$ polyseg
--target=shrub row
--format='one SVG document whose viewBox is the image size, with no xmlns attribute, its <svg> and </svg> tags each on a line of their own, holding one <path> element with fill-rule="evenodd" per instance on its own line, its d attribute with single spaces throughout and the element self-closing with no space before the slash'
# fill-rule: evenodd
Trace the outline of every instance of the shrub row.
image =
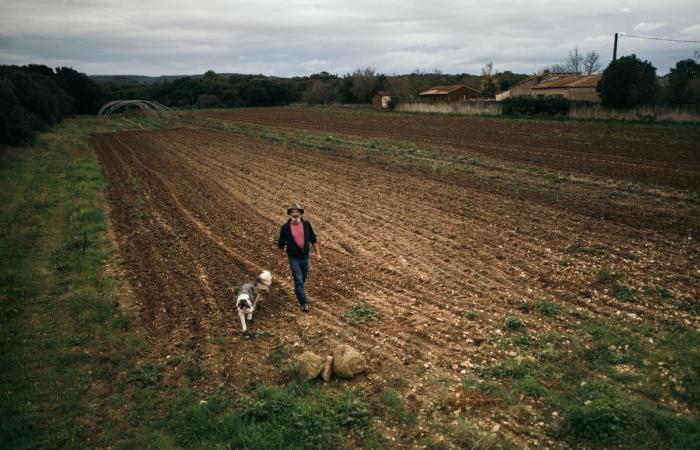
<svg viewBox="0 0 700 450">
<path fill-rule="evenodd" d="M 502 101 L 502 114 L 508 116 L 554 116 L 559 115 L 564 116 L 568 114 L 571 105 L 571 101 L 563 97 L 555 96 L 538 97 L 523 96 L 519 97 L 510 97 Z"/>
</svg>

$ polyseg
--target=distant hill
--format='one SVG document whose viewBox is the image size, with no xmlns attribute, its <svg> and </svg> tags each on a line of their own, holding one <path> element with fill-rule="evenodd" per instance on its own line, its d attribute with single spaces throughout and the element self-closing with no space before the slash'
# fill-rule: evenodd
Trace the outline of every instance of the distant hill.
<svg viewBox="0 0 700 450">
<path fill-rule="evenodd" d="M 97 83 L 102 84 L 110 82 L 121 84 L 157 84 L 185 77 L 196 79 L 202 78 L 205 74 L 198 74 L 196 75 L 163 75 L 155 77 L 139 75 L 91 75 L 90 78 Z M 238 75 L 240 74 L 228 73 L 217 73 L 218 76 L 228 77 L 232 75 Z"/>
</svg>

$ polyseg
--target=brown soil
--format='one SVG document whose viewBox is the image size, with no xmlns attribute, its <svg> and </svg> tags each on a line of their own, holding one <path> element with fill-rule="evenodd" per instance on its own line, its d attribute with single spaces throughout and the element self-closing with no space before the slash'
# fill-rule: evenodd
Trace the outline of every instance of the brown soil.
<svg viewBox="0 0 700 450">
<path fill-rule="evenodd" d="M 504 320 L 509 314 L 520 316 L 528 330 L 570 332 L 571 318 L 544 317 L 516 309 L 523 301 L 550 300 L 575 313 L 613 317 L 620 321 L 684 320 L 697 326 L 696 318 L 678 311 L 673 302 L 643 296 L 634 302 L 621 303 L 594 281 L 599 267 L 611 266 L 636 290 L 660 285 L 673 290 L 677 298 L 698 295 L 698 245 L 691 237 L 669 237 L 660 230 L 640 230 L 520 198 L 381 166 L 370 162 L 300 151 L 261 140 L 211 131 L 181 130 L 103 134 L 93 137 L 108 183 L 108 197 L 116 240 L 133 293 L 134 311 L 147 329 L 155 350 L 152 358 L 177 373 L 176 355 L 193 351 L 212 373 L 199 380 L 202 387 L 276 381 L 279 374 L 265 359 L 272 349 L 284 342 L 295 354 L 307 349 L 328 355 L 335 344 L 348 343 L 362 352 L 369 361 L 370 373 L 358 382 L 372 392 L 392 379 L 404 379 L 417 412 L 464 407 L 438 395 L 430 385 L 440 378 L 457 383 L 463 372 L 508 358 Z M 301 200 L 321 242 L 324 260 L 312 266 L 307 291 L 313 309 L 306 315 L 297 308 L 288 266 L 275 266 L 274 247 L 287 202 Z M 686 178 L 684 184 L 698 183 L 687 174 L 698 167 L 655 158 L 639 159 L 622 150 L 613 158 L 602 158 L 598 148 L 586 153 L 579 166 L 603 173 L 637 174 L 659 180 Z M 261 333 L 255 340 L 242 337 L 234 303 L 234 285 L 253 278 L 262 268 L 273 271 L 273 288 L 262 300 L 252 328 Z M 341 315 L 361 302 L 371 305 L 381 316 L 377 322 L 349 325 Z M 493 398 L 458 400 L 488 410 Z M 596 250 L 589 253 L 571 253 L 564 250 L 573 243 Z M 551 165 L 566 165 L 572 155 L 570 151 L 552 159 Z M 491 148 L 483 133 L 468 140 Z M 509 125 L 521 138 L 526 122 Z M 478 320 L 468 320 L 466 311 L 479 312 Z M 541 159 L 550 151 L 526 153 Z M 584 288 L 593 292 L 589 299 L 579 295 Z M 323 127 L 310 120 L 298 126 Z M 421 435 L 421 426 L 403 433 Z M 519 149 L 504 156 L 518 159 Z M 517 137 L 500 138 L 517 143 Z M 460 140 L 460 134 L 445 139 Z"/>
<path fill-rule="evenodd" d="M 700 154 L 697 143 L 700 139 L 700 126 L 662 124 L 654 125 L 573 121 L 541 121 L 483 118 L 468 116 L 394 114 L 365 111 L 339 111 L 292 107 L 294 108 L 235 109 L 224 111 L 195 113 L 202 116 L 237 121 L 347 134 L 414 141 L 438 146 L 461 154 L 482 155 L 534 166 L 646 183 L 654 183 L 692 189 L 700 188 Z"/>
</svg>

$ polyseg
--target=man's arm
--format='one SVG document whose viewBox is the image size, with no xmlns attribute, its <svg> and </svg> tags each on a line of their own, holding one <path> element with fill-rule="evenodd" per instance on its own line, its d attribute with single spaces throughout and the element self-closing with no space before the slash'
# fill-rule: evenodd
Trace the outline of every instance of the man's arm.
<svg viewBox="0 0 700 450">
<path fill-rule="evenodd" d="M 284 248 L 279 248 L 278 246 L 277 251 L 277 264 L 280 265 L 283 263 L 284 259 Z"/>
<path fill-rule="evenodd" d="M 317 260 L 321 260 L 322 257 L 321 256 L 320 247 L 318 243 L 313 243 L 312 246 L 314 250 L 315 257 Z"/>
<path fill-rule="evenodd" d="M 277 248 L 277 265 L 281 265 L 284 259 L 284 249 L 286 245 L 286 235 L 284 231 L 284 224 L 280 229 L 280 234 L 278 239 Z"/>
</svg>

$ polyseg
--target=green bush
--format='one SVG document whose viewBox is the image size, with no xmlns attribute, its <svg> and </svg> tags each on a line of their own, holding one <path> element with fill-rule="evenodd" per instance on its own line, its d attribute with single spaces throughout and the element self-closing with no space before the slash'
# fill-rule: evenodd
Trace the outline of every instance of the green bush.
<svg viewBox="0 0 700 450">
<path fill-rule="evenodd" d="M 603 71 L 601 79 L 598 84 L 597 89 L 601 99 L 601 103 L 605 106 L 616 108 L 627 108 L 643 104 L 653 103 L 656 99 L 658 91 L 658 85 L 656 77 L 656 69 L 650 62 L 641 60 L 633 54 L 628 56 L 624 56 L 610 63 L 608 67 Z"/>
<path fill-rule="evenodd" d="M 535 97 L 525 96 L 519 97 L 509 97 L 501 102 L 503 115 L 510 116 L 566 116 L 570 110 L 571 103 L 568 99 L 558 96 Z"/>
</svg>

